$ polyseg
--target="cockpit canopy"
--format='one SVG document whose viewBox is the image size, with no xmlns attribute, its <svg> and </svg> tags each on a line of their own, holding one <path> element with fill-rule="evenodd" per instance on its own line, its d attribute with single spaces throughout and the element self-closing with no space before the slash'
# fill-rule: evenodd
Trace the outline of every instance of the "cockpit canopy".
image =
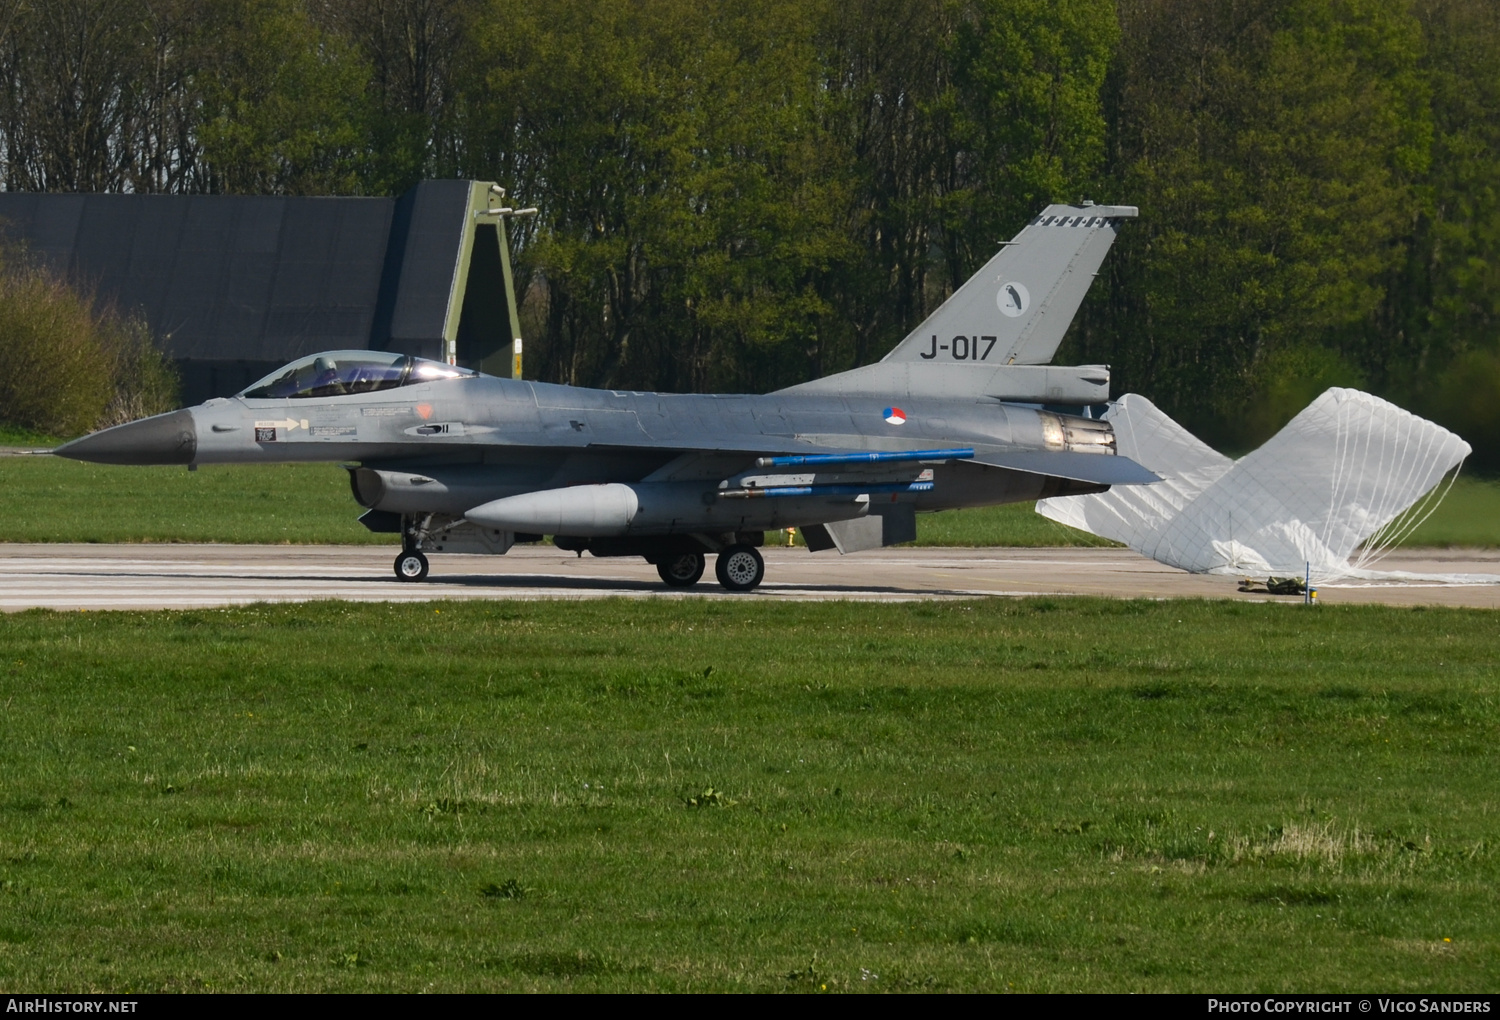
<svg viewBox="0 0 1500 1020">
<path fill-rule="evenodd" d="M 364 350 L 350 350 L 320 353 L 298 360 L 262 379 L 240 393 L 243 398 L 319 398 L 371 392 L 419 383 L 477 376 L 476 371 L 412 356 Z"/>
</svg>

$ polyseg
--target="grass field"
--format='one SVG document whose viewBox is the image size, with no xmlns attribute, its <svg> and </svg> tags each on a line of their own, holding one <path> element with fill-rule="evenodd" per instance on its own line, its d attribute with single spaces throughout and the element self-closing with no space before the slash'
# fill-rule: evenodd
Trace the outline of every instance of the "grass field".
<svg viewBox="0 0 1500 1020">
<path fill-rule="evenodd" d="M 486 603 L 400 606 L 323 604 L 155 614 L 27 613 L 0 619 L 0 988 L 18 990 L 1199 990 L 1493 991 L 1500 977 L 1499 734 L 1495 614 L 1475 611 L 1070 599 L 903 605 L 686 602 Z"/>
<path fill-rule="evenodd" d="M 135 468 L 92 465 L 46 457 L 0 457 L 0 487 L 9 509 L 5 540 L 31 542 L 217 541 L 235 543 L 284 543 L 393 544 L 393 536 L 372 534 L 356 522 L 361 511 L 350 495 L 346 473 L 334 465 L 219 466 L 189 472 L 181 468 Z M 1038 516 L 1029 503 L 920 516 L 918 546 L 1056 546 L 1113 544 Z M 1500 547 L 1500 483 L 1462 477 L 1441 507 L 1405 544 Z"/>
<path fill-rule="evenodd" d="M 63 441 L 54 437 L 31 430 L 11 425 L 0 423 L 0 447 L 25 447 L 29 448 L 52 447 Z"/>
<path fill-rule="evenodd" d="M 1436 511 L 1402 544 L 1406 546 L 1465 547 L 1500 547 L 1500 481 L 1460 476 Z"/>
<path fill-rule="evenodd" d="M 147 541 L 269 543 L 399 544 L 393 535 L 371 533 L 357 522 L 362 510 L 351 496 L 347 472 L 332 464 L 210 466 L 191 472 L 179 467 L 123 467 L 87 464 L 48 457 L 0 457 L 0 488 L 11 511 L 7 540 L 29 542 L 128 542 Z"/>
</svg>

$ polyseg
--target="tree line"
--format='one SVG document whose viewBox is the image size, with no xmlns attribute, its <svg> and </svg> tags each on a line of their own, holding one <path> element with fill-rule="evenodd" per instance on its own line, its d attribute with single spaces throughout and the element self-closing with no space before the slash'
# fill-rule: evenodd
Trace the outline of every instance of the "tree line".
<svg viewBox="0 0 1500 1020">
<path fill-rule="evenodd" d="M 1500 457 L 1500 5 L 1488 0 L 407 0 L 0 0 L 0 183 L 15 190 L 396 195 L 424 177 L 495 179 L 542 214 L 518 238 L 529 372 L 549 380 L 624 388 L 763 391 L 878 359 L 1050 200 L 1138 204 L 1059 357 L 1114 365 L 1117 391 L 1137 390 L 1216 443 L 1244 447 L 1262 439 L 1327 385 L 1360 385 L 1459 429 L 1493 465 Z"/>
</svg>

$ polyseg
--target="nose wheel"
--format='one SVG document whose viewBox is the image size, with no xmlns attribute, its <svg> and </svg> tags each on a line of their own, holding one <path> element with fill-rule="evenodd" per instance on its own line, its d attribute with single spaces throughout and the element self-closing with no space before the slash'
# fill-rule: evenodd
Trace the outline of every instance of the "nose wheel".
<svg viewBox="0 0 1500 1020">
<path fill-rule="evenodd" d="M 735 592 L 747 592 L 759 585 L 763 579 L 765 571 L 763 558 L 753 546 L 737 543 L 720 552 L 717 558 L 715 568 L 718 581 L 727 590 Z"/>
<path fill-rule="evenodd" d="M 705 558 L 703 554 L 694 552 L 677 555 L 661 561 L 656 564 L 659 576 L 669 587 L 680 588 L 690 587 L 698 582 L 705 570 Z"/>
<path fill-rule="evenodd" d="M 429 563 L 424 554 L 416 550 L 409 550 L 401 553 L 395 560 L 394 569 L 396 577 L 403 582 L 420 582 L 428 576 L 429 570 Z"/>
</svg>

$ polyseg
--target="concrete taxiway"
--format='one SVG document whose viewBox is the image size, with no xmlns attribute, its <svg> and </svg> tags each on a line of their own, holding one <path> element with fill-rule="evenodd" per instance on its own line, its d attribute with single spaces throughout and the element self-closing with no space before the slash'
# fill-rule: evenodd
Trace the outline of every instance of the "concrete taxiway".
<svg viewBox="0 0 1500 1020">
<path fill-rule="evenodd" d="M 391 570 L 394 547 L 182 545 L 175 544 L 69 545 L 0 544 L 0 611 L 191 608 L 322 599 L 410 602 L 440 599 L 741 598 L 784 600 L 846 599 L 880 601 L 1047 595 L 1166 598 L 1190 597 L 1301 602 L 1236 592 L 1236 577 L 1185 574 L 1123 549 L 890 549 L 841 557 L 834 553 L 810 554 L 802 549 L 766 549 L 767 581 L 750 595 L 728 594 L 713 581 L 711 568 L 699 585 L 687 592 L 665 589 L 651 566 L 638 559 L 580 558 L 550 546 L 517 547 L 506 557 L 434 555 L 429 580 L 415 584 L 396 581 Z M 1447 584 L 1424 580 L 1319 583 L 1319 602 L 1500 608 L 1500 550 L 1420 550 L 1393 554 L 1379 565 L 1384 569 L 1422 575 L 1476 575 L 1493 578 L 1493 583 Z"/>
</svg>

